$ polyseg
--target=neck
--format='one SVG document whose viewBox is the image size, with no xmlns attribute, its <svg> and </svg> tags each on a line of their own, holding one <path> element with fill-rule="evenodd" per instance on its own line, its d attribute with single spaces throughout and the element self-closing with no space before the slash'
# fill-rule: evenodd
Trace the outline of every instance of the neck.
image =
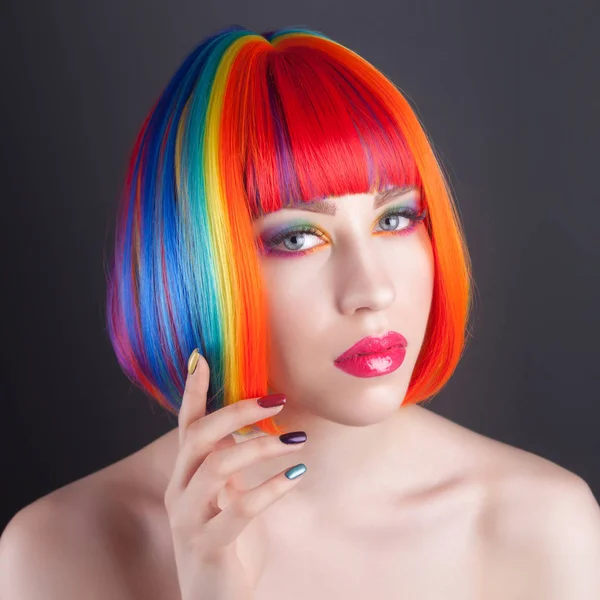
<svg viewBox="0 0 600 600">
<path fill-rule="evenodd" d="M 276 423 L 285 431 L 306 431 L 307 439 L 302 448 L 292 454 L 275 458 L 255 465 L 245 473 L 244 480 L 252 487 L 295 464 L 304 463 L 308 469 L 299 482 L 286 494 L 286 498 L 320 508 L 341 502 L 361 504 L 369 498 L 408 491 L 418 484 L 420 469 L 416 466 L 415 451 L 419 451 L 419 440 L 417 422 L 422 420 L 424 408 L 413 405 L 398 408 L 385 420 L 367 426 L 349 426 L 327 420 L 310 413 L 295 413 L 292 407 L 285 407 L 275 418 Z"/>
</svg>

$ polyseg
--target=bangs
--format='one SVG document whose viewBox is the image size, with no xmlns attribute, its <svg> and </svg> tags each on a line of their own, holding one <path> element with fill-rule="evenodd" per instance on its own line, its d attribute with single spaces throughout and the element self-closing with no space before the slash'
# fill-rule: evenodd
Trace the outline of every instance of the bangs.
<svg viewBox="0 0 600 600">
<path fill-rule="evenodd" d="M 354 70 L 327 53 L 307 44 L 297 45 L 288 36 L 282 49 L 277 45 L 255 45 L 255 53 L 241 51 L 231 70 L 226 102 L 232 107 L 223 123 L 224 128 L 231 127 L 237 131 L 222 132 L 224 138 L 237 138 L 241 144 L 234 156 L 240 157 L 241 183 L 253 218 L 302 202 L 349 194 L 378 192 L 394 186 L 421 185 L 417 166 L 393 113 L 374 89 Z"/>
</svg>

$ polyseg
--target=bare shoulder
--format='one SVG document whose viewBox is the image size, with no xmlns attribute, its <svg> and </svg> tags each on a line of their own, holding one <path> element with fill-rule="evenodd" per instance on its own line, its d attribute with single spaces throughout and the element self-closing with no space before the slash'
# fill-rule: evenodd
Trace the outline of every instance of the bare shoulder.
<svg viewBox="0 0 600 600">
<path fill-rule="evenodd" d="M 465 463 L 485 498 L 478 516 L 478 529 L 482 556 L 486 557 L 483 570 L 487 589 L 497 589 L 500 597 L 527 597 L 533 600 L 564 600 L 575 598 L 588 600 L 600 598 L 600 507 L 588 483 L 578 475 L 544 457 L 484 436 L 451 422 L 440 426 L 447 429 L 448 439 L 456 442 L 457 454 L 470 457 Z"/>
<path fill-rule="evenodd" d="M 139 589 L 140 584 L 152 586 L 153 573 L 145 573 L 145 578 L 135 578 L 135 571 L 147 565 L 148 554 L 155 546 L 153 532 L 148 529 L 149 513 L 160 510 L 160 506 L 131 475 L 131 456 L 56 490 L 20 510 L 11 520 L 0 537 L 0 596 L 3 600 L 72 599 L 101 599 L 128 600 L 139 597 L 154 598 L 153 594 Z"/>
<path fill-rule="evenodd" d="M 495 490 L 495 498 L 508 500 L 516 497 L 523 501 L 527 498 L 534 498 L 538 501 L 570 498 L 576 500 L 583 499 L 594 508 L 598 506 L 588 484 L 578 475 L 544 457 L 486 436 L 465 427 L 430 410 L 423 406 L 418 406 L 419 416 L 427 428 L 427 434 L 435 434 L 435 443 L 444 447 L 443 455 L 450 457 L 448 460 L 461 465 L 461 471 L 487 483 Z"/>
<path fill-rule="evenodd" d="M 478 436 L 473 443 L 477 456 L 478 475 L 488 491 L 487 514 L 489 526 L 496 527 L 497 538 L 504 535 L 512 539 L 533 534 L 550 537 L 545 541 L 550 542 L 552 536 L 568 528 L 570 532 L 584 524 L 600 537 L 600 508 L 590 486 L 582 477 L 542 456 L 483 436 Z M 566 541 L 562 535 L 556 542 Z M 535 541 L 542 541 L 542 536 Z"/>
</svg>

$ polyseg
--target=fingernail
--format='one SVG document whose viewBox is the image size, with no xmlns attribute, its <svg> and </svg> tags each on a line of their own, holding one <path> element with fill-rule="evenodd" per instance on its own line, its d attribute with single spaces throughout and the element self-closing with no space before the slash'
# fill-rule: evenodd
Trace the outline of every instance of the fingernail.
<svg viewBox="0 0 600 600">
<path fill-rule="evenodd" d="M 306 441 L 307 437 L 306 433 L 303 431 L 297 431 L 293 432 L 290 432 L 280 435 L 279 438 L 283 443 L 288 444 L 297 444 L 302 443 Z"/>
<path fill-rule="evenodd" d="M 300 476 L 306 472 L 306 466 L 301 463 L 291 468 L 285 472 L 285 476 L 289 479 L 294 479 Z"/>
<path fill-rule="evenodd" d="M 187 365 L 188 373 L 190 375 L 194 373 L 198 363 L 200 356 L 198 350 L 198 348 L 195 348 L 189 357 Z"/>
<path fill-rule="evenodd" d="M 277 393 L 264 396 L 258 399 L 257 402 L 260 406 L 265 408 L 269 408 L 277 406 L 284 405 L 286 401 L 285 395 L 281 393 Z"/>
</svg>

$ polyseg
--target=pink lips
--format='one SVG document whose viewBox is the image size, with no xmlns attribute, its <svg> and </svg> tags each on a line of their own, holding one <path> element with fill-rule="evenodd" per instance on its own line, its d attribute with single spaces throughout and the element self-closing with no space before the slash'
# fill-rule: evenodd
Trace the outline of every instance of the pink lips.
<svg viewBox="0 0 600 600">
<path fill-rule="evenodd" d="M 395 371 L 403 362 L 406 352 L 407 341 L 405 337 L 395 331 L 390 331 L 380 337 L 369 336 L 362 339 L 334 360 L 335 366 L 352 375 L 360 377 L 373 377 L 383 375 Z"/>
</svg>

